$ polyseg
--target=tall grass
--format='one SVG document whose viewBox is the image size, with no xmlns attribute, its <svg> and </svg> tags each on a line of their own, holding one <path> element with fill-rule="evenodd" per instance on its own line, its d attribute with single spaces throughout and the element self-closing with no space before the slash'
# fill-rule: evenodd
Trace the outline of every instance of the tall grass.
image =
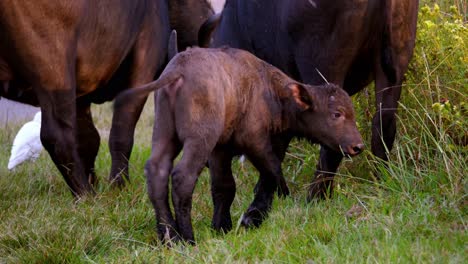
<svg viewBox="0 0 468 264">
<path fill-rule="evenodd" d="M 464 42 L 468 40 L 466 22 L 457 22 L 449 5 L 440 4 L 439 10 L 432 4 L 421 9 L 418 27 L 418 41 L 399 109 L 398 134 L 389 164 L 383 164 L 374 158 L 369 151 L 351 160 L 344 161 L 336 178 L 336 191 L 329 201 L 306 203 L 305 197 L 318 156 L 318 148 L 301 141 L 293 141 L 282 168 L 292 192 L 291 197 L 275 200 L 269 217 L 259 229 L 246 230 L 236 225 L 253 197 L 253 187 L 259 175 L 249 163 L 232 162 L 237 185 L 237 192 L 232 209 L 234 230 L 225 235 L 217 234 L 210 229 L 212 206 L 209 188 L 209 176 L 205 170 L 201 175 L 194 194 L 192 218 L 197 242 L 196 246 L 178 245 L 170 249 L 159 245 L 154 229 L 155 223 L 153 210 L 147 198 L 143 166 L 149 154 L 153 119 L 152 99 L 147 105 L 137 128 L 136 143 L 130 162 L 131 183 L 122 191 L 111 189 L 106 180 L 110 165 L 107 141 L 112 105 L 108 104 L 93 107 L 94 117 L 102 137 L 102 144 L 96 163 L 97 172 L 100 178 L 96 197 L 88 197 L 77 203 L 72 198 L 64 182 L 47 154 L 43 153 L 35 163 L 27 163 L 10 173 L 6 168 L 9 149 L 19 125 L 6 126 L 0 133 L 0 171 L 0 263 L 229 263 L 233 262 L 310 263 L 380 262 L 389 263 L 467 263 L 467 142 L 467 112 L 468 78 L 466 74 L 467 46 L 456 42 L 458 35 Z M 368 143 L 370 127 L 373 100 L 371 92 L 365 92 L 354 98 L 359 118 L 359 125 Z M 464 1 L 456 1 L 457 11 L 461 14 Z M 373 180 L 376 173 L 381 177 L 380 181 Z"/>
</svg>

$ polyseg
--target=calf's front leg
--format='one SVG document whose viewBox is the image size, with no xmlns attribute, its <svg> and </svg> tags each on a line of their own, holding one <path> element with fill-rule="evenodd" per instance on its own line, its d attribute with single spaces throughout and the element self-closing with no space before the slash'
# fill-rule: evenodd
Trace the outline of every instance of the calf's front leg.
<svg viewBox="0 0 468 264">
<path fill-rule="evenodd" d="M 256 188 L 257 188 L 254 199 L 246 212 L 244 213 L 241 224 L 246 227 L 258 227 L 266 217 L 271 207 L 275 191 L 277 190 L 279 183 L 283 177 L 281 169 L 281 162 L 269 147 L 265 149 L 267 150 L 250 152 L 248 156 L 254 166 L 256 167 L 260 174 L 260 178 Z"/>
</svg>

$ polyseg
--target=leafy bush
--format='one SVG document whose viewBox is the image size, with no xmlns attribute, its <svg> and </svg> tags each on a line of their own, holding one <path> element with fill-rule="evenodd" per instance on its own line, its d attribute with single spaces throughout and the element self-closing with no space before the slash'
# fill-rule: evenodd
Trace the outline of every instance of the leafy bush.
<svg viewBox="0 0 468 264">
<path fill-rule="evenodd" d="M 427 82 L 433 77 L 437 77 L 442 84 L 443 82 L 447 89 L 467 89 L 466 79 L 468 78 L 468 72 L 466 66 L 468 63 L 468 29 L 464 21 L 462 16 L 456 6 L 451 6 L 447 12 L 442 12 L 438 4 L 435 4 L 431 7 L 427 5 L 422 6 L 419 13 L 416 45 L 413 59 L 411 65 L 411 74 L 408 79 L 412 83 L 418 83 Z"/>
<path fill-rule="evenodd" d="M 416 45 L 407 78 L 406 92 L 411 96 L 402 95 L 402 104 L 409 108 L 417 108 L 426 112 L 422 122 L 431 127 L 431 133 L 442 133 L 448 136 L 451 142 L 447 142 L 447 146 L 453 147 L 453 144 L 457 145 L 466 146 L 468 137 L 468 115 L 467 108 L 468 82 L 468 29 L 465 18 L 461 13 L 460 9 L 454 5 L 449 6 L 445 4 L 444 10 L 438 4 L 426 5 L 421 6 L 419 14 Z M 464 6 L 458 2 L 458 6 Z"/>
</svg>

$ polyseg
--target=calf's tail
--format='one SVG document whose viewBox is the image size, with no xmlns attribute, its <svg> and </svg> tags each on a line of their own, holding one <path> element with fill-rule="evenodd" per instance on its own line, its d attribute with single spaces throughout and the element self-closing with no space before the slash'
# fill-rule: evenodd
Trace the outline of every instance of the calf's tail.
<svg viewBox="0 0 468 264">
<path fill-rule="evenodd" d="M 138 108 L 138 104 L 152 92 L 162 88 L 167 87 L 171 90 L 175 90 L 180 87 L 183 81 L 183 75 L 178 72 L 170 72 L 166 73 L 163 73 L 160 78 L 155 81 L 139 87 L 129 89 L 119 94 L 115 100 L 114 105 L 114 110 L 123 109 L 123 114 L 120 110 L 121 119 L 122 118 L 121 122 L 132 122 L 137 120 L 131 120 L 136 116 L 133 114 Z"/>
</svg>

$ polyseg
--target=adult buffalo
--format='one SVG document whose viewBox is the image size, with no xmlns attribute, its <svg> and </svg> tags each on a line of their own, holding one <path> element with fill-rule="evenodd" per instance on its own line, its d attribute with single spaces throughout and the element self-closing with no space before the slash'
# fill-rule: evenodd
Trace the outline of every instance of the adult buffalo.
<svg viewBox="0 0 468 264">
<path fill-rule="evenodd" d="M 205 21 L 215 13 L 211 4 L 208 0 L 168 0 L 169 10 L 169 15 L 171 28 L 177 31 L 178 35 L 177 41 L 178 43 L 178 47 L 183 51 L 187 47 L 196 45 L 198 41 L 198 31 L 203 22 Z"/>
<path fill-rule="evenodd" d="M 340 85 L 351 95 L 357 93 L 375 79 L 376 112 L 372 124 L 372 152 L 381 159 L 388 160 L 388 151 L 392 147 L 396 132 L 396 112 L 401 91 L 401 85 L 414 49 L 418 4 L 419 0 L 340 0 L 336 1 L 320 0 L 259 0 L 253 1 L 227 0 L 222 13 L 209 19 L 200 30 L 200 40 L 201 46 L 209 44 L 213 47 L 226 45 L 247 50 L 278 67 L 294 78 L 303 82 L 316 85 L 327 81 Z M 322 146 L 315 176 L 309 191 L 308 198 L 323 198 L 332 187 L 333 177 L 342 159 L 342 154 Z"/>
<path fill-rule="evenodd" d="M 98 151 L 100 140 L 99 135 L 93 123 L 90 108 L 90 103 L 100 103 L 112 99 L 124 88 L 138 86 L 151 81 L 166 63 L 167 46 L 170 29 L 167 0 L 111 0 L 90 1 L 86 0 L 68 0 L 52 1 L 44 0 L 26 1 L 4 0 L 0 2 L 0 90 L 0 96 L 40 106 L 42 111 L 41 140 L 75 196 L 94 191 L 92 186 L 95 182 L 94 163 Z M 127 111 L 124 106 L 115 109 L 109 143 L 112 157 L 111 180 L 119 185 L 124 183 L 124 175 L 128 175 L 128 161 L 133 143 L 135 123 L 119 122 L 121 113 Z M 145 97 L 132 114 L 139 117 L 145 101 Z"/>
</svg>

